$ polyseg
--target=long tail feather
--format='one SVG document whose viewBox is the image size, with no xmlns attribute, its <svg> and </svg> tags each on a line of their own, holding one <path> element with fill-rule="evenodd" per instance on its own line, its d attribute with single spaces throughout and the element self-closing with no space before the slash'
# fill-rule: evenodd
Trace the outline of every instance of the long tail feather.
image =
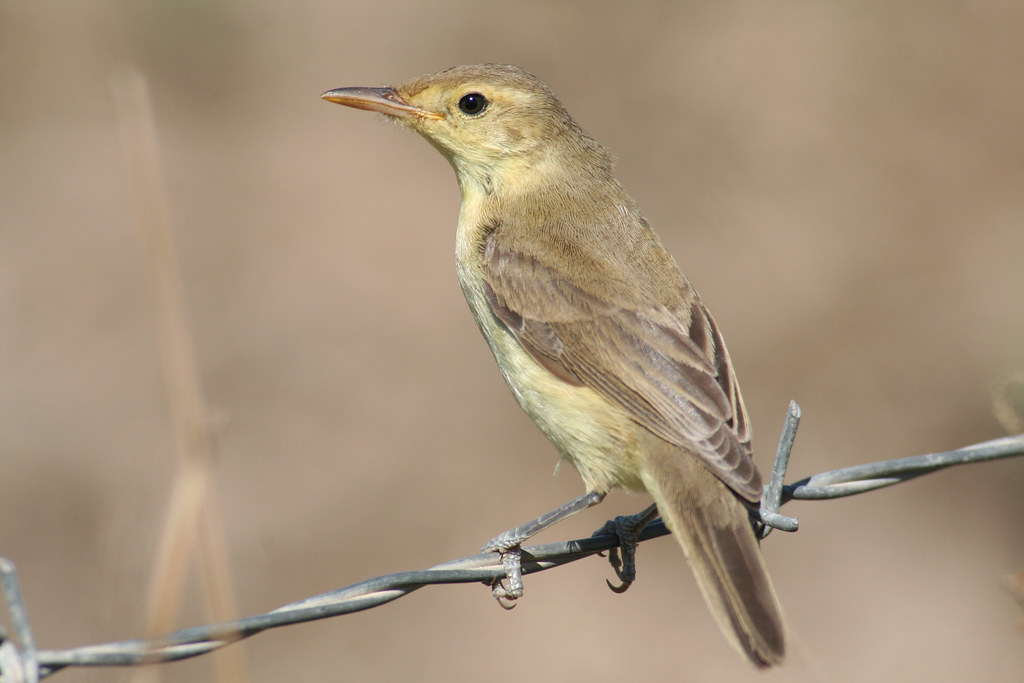
<svg viewBox="0 0 1024 683">
<path fill-rule="evenodd" d="M 781 662 L 785 653 L 785 629 L 782 612 L 756 539 L 744 503 L 691 455 L 665 444 L 663 448 L 653 448 L 645 457 L 643 480 L 658 506 L 660 513 L 687 557 L 706 601 L 722 632 L 733 645 L 759 667 L 767 667 Z"/>
</svg>

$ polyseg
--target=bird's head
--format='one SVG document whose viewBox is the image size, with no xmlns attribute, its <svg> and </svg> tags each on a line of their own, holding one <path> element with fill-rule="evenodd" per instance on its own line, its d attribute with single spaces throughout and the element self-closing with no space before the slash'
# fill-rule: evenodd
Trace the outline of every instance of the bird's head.
<svg viewBox="0 0 1024 683">
<path fill-rule="evenodd" d="M 453 164 L 465 191 L 465 182 L 470 179 L 489 192 L 497 184 L 511 190 L 516 185 L 543 177 L 545 168 L 562 165 L 581 155 L 597 153 L 601 161 L 608 155 L 581 130 L 547 86 L 533 75 L 515 66 L 487 64 L 455 67 L 441 72 L 413 79 L 392 87 L 345 87 L 325 92 L 321 98 L 343 105 L 382 113 L 415 130 L 433 144 Z"/>
</svg>

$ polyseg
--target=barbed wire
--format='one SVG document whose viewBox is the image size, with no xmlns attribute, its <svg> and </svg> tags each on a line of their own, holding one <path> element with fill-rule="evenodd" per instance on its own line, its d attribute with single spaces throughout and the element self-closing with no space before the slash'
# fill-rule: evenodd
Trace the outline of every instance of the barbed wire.
<svg viewBox="0 0 1024 683">
<path fill-rule="evenodd" d="M 266 630 L 361 611 L 391 602 L 427 585 L 480 582 L 490 584 L 506 575 L 500 556 L 491 551 L 450 561 L 422 570 L 393 573 L 372 578 L 261 614 L 231 621 L 183 629 L 155 639 L 137 639 L 58 650 L 38 650 L 35 645 L 13 563 L 0 557 L 0 577 L 14 631 L 14 640 L 0 630 L 0 683 L 35 683 L 67 667 L 106 666 L 126 666 L 174 661 L 202 655 Z M 1024 434 L 1000 438 L 950 451 L 857 465 L 817 474 L 784 486 L 783 481 L 800 417 L 800 407 L 793 401 L 790 406 L 768 486 L 763 497 L 759 522 L 764 525 L 763 536 L 773 528 L 794 532 L 799 527 L 796 519 L 779 514 L 779 506 L 791 500 L 823 500 L 855 495 L 902 482 L 952 466 L 1024 455 Z M 522 548 L 522 574 L 540 572 L 617 548 L 619 541 L 613 533 Z M 639 536 L 641 542 L 670 533 L 659 518 L 646 527 Z"/>
</svg>

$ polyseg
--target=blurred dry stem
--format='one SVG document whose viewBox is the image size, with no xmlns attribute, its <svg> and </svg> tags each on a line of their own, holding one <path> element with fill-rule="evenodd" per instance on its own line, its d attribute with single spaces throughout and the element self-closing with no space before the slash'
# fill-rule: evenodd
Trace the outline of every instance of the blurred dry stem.
<svg viewBox="0 0 1024 683">
<path fill-rule="evenodd" d="M 1006 431 L 1010 434 L 1024 432 L 1024 369 L 1012 374 L 997 386 L 994 392 L 994 399 L 993 403 L 994 415 Z"/>
<path fill-rule="evenodd" d="M 212 620 L 227 621 L 237 614 L 220 509 L 217 498 L 211 458 L 212 448 L 202 390 L 197 367 L 161 167 L 156 128 L 145 77 L 136 69 L 126 68 L 113 74 L 111 81 L 123 149 L 132 182 L 132 193 L 139 223 L 147 237 L 152 289 L 167 397 L 179 460 L 151 577 L 147 601 L 146 634 L 151 637 L 170 631 L 177 618 L 190 558 L 197 553 L 208 614 Z M 248 680 L 241 648 L 221 652 L 215 660 L 218 681 L 237 683 Z M 156 669 L 142 669 L 135 681 L 156 680 Z"/>
<path fill-rule="evenodd" d="M 1005 588 L 1020 606 L 1024 609 L 1024 570 L 1013 575 L 1007 576 L 1003 582 Z M 1024 619 L 1020 623 L 1020 628 L 1023 635 L 1024 633 Z"/>
</svg>

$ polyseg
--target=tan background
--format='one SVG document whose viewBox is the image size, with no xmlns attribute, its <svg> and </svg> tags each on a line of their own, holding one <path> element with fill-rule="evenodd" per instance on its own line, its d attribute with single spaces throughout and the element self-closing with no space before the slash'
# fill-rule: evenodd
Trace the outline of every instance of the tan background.
<svg viewBox="0 0 1024 683">
<path fill-rule="evenodd" d="M 365 3 L 7 2 L 0 8 L 0 552 L 17 562 L 39 646 L 64 647 L 141 635 L 145 592 L 175 461 L 161 374 L 145 252 L 118 143 L 109 80 L 119 65 L 136 64 L 151 78 L 171 205 L 205 390 L 218 424 L 218 487 L 241 612 L 251 614 L 359 580 L 470 554 L 492 535 L 575 496 L 582 488 L 571 470 L 552 478 L 554 452 L 516 407 L 469 315 L 453 274 L 453 237 L 459 199 L 452 170 L 414 135 L 317 99 L 329 87 L 385 84 L 464 62 L 515 62 L 545 78 L 587 130 L 619 155 L 618 173 L 704 296 L 725 331 L 755 424 L 759 463 L 768 462 L 789 397 L 801 400 L 805 415 L 790 478 L 849 464 L 953 448 L 1002 435 L 991 407 L 991 387 L 1024 364 L 1024 4 L 1011 2 L 650 3 L 442 2 L 411 5 L 377 0 Z M 952 470 L 868 496 L 786 506 L 803 521 L 800 533 L 770 537 L 764 547 L 792 627 L 792 655 L 783 670 L 759 676 L 730 651 L 713 626 L 675 544 L 663 539 L 641 548 L 638 584 L 621 597 L 604 588 L 607 566 L 595 559 L 527 579 L 527 597 L 512 614 L 497 608 L 483 586 L 432 587 L 372 612 L 262 634 L 243 646 L 255 681 L 533 680 L 1016 681 L 1024 677 L 1023 614 L 999 583 L 1024 567 L 1024 460 Z M 614 513 L 639 510 L 647 501 L 615 493 L 603 506 L 541 537 L 547 541 L 586 535 Z M 164 667 L 165 681 L 213 680 L 208 658 Z M 180 626 L 205 622 L 198 582 L 191 580 Z M 63 681 L 127 680 L 128 673 L 109 669 L 58 673 Z"/>
</svg>

